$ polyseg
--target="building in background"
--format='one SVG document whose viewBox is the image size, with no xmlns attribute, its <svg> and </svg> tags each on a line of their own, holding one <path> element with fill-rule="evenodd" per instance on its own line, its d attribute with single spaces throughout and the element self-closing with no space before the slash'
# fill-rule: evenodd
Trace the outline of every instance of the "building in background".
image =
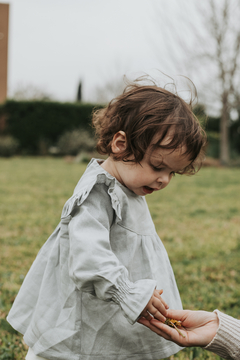
<svg viewBox="0 0 240 360">
<path fill-rule="evenodd" d="M 7 80 L 8 60 L 8 34 L 9 12 L 9 4 L 6 4 L 0 3 L 0 103 L 4 102 L 6 100 L 7 96 Z"/>
</svg>

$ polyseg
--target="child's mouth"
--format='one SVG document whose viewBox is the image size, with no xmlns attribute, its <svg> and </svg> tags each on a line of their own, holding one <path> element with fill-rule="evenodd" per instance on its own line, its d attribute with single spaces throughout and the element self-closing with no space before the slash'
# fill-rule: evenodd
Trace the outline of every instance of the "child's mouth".
<svg viewBox="0 0 240 360">
<path fill-rule="evenodd" d="M 152 188 L 147 186 L 143 186 L 143 189 L 144 193 L 149 194 L 150 194 L 155 190 Z"/>
</svg>

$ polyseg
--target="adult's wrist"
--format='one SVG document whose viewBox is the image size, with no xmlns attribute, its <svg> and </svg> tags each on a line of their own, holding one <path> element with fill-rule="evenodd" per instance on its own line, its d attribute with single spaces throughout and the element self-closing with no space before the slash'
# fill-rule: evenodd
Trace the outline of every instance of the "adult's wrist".
<svg viewBox="0 0 240 360">
<path fill-rule="evenodd" d="M 219 319 L 219 327 L 215 336 L 209 344 L 204 348 L 213 352 L 218 355 L 224 358 L 239 359 L 240 351 L 240 342 L 239 338 L 240 330 L 240 321 L 219 311 L 218 309 L 213 312 L 216 313 Z"/>
<path fill-rule="evenodd" d="M 215 312 L 210 313 L 211 315 L 209 319 L 209 322 L 211 322 L 212 332 L 209 334 L 208 343 L 206 346 L 207 346 L 213 341 L 216 336 L 219 326 L 219 318 L 217 312 L 213 311 Z"/>
</svg>

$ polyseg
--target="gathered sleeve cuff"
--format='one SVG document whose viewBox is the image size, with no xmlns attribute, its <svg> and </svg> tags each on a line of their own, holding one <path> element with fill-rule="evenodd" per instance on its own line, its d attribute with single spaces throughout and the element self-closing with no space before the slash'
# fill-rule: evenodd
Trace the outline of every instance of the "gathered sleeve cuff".
<svg viewBox="0 0 240 360">
<path fill-rule="evenodd" d="M 133 283 L 126 279 L 124 280 L 126 281 L 121 283 L 113 293 L 112 300 L 119 304 L 124 313 L 125 316 L 129 322 L 129 323 L 134 324 L 137 320 L 145 307 L 149 301 L 153 293 L 156 286 L 155 280 L 148 279 L 146 280 L 139 280 Z"/>
<path fill-rule="evenodd" d="M 156 286 L 156 281 L 151 279 L 143 279 L 132 282 L 129 280 L 127 268 L 122 264 L 114 253 L 111 248 L 110 233 L 111 226 L 114 220 L 115 216 L 120 217 L 116 196 L 112 196 L 112 192 L 106 191 L 106 187 L 101 184 L 96 184 L 92 187 L 90 192 L 84 195 L 84 201 L 79 202 L 76 196 L 67 206 L 67 211 L 62 219 L 64 226 L 68 227 L 70 247 L 69 254 L 69 274 L 79 290 L 92 293 L 100 299 L 106 301 L 113 301 L 119 305 L 124 315 L 130 324 L 134 324 L 150 299 Z M 117 210 L 114 215 L 113 203 Z"/>
<path fill-rule="evenodd" d="M 219 327 L 217 333 L 213 339 L 205 348 L 205 349 L 215 353 L 216 354 L 225 359 L 234 360 L 240 359 L 240 321 L 219 311 L 218 310 L 213 311 L 216 313 L 219 319 Z"/>
</svg>

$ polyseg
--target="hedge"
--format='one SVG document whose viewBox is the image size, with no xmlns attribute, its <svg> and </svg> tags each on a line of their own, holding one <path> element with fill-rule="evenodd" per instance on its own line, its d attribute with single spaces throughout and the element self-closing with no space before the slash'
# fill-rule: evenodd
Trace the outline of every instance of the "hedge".
<svg viewBox="0 0 240 360">
<path fill-rule="evenodd" d="M 33 101 L 19 101 L 9 100 L 0 106 L 0 115 L 6 118 L 6 125 L 1 131 L 2 134 L 11 135 L 17 139 L 21 150 L 31 154 L 38 154 L 40 143 L 44 142 L 49 145 L 54 145 L 62 134 L 72 129 L 81 128 L 90 132 L 93 133 L 90 123 L 91 123 L 91 116 L 93 109 L 100 108 L 100 105 L 77 103 L 63 103 L 55 102 Z"/>
<path fill-rule="evenodd" d="M 196 116 L 198 117 L 206 132 L 207 133 L 208 141 L 207 155 L 215 158 L 219 158 L 220 152 L 220 118 L 218 117 L 207 116 L 205 110 L 204 105 L 198 104 L 193 110 Z M 232 121 L 232 119 L 229 123 L 229 146 L 230 154 L 232 158 L 239 156 L 240 152 L 240 117 L 238 120 Z"/>
<path fill-rule="evenodd" d="M 11 135 L 18 141 L 20 153 L 34 154 L 45 153 L 41 149 L 45 147 L 46 149 L 50 146 L 56 144 L 61 135 L 68 131 L 78 128 L 86 130 L 93 135 L 93 130 L 91 126 L 91 118 L 93 110 L 102 107 L 101 105 L 82 103 L 65 103 L 42 101 L 21 101 L 9 100 L 0 106 L 0 135 Z M 204 108 L 201 104 L 194 108 L 194 111 L 207 131 L 209 143 L 208 152 L 208 156 L 219 157 L 219 130 L 220 118 L 207 117 Z M 232 153 L 240 154 L 240 119 L 231 123 L 229 129 L 230 135 L 230 145 Z M 6 122 L 5 126 L 3 126 L 5 118 Z"/>
</svg>

